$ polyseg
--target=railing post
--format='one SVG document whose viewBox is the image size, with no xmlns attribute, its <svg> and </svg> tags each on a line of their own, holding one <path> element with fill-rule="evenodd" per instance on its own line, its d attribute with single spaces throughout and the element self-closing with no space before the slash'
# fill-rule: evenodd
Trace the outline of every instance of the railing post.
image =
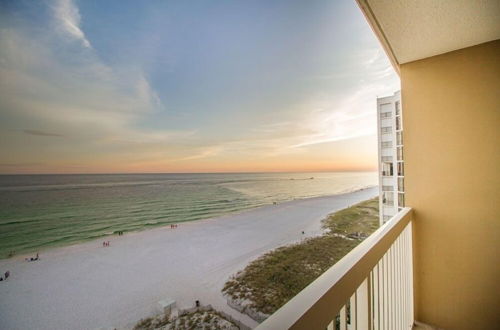
<svg viewBox="0 0 500 330">
<path fill-rule="evenodd" d="M 373 295 L 372 296 L 373 304 L 372 302 L 373 310 L 373 329 L 375 330 L 379 330 L 380 328 L 380 312 L 381 308 L 380 303 L 381 305 L 380 296 L 380 279 L 379 275 L 380 269 L 380 261 L 379 264 L 377 264 L 372 272 L 373 275 L 372 288 Z"/>
<path fill-rule="evenodd" d="M 409 232 L 408 238 L 409 236 L 409 242 L 408 246 L 409 250 L 409 256 L 408 260 L 409 264 L 408 270 L 409 268 L 409 282 L 410 282 L 408 287 L 410 292 L 410 298 L 409 296 L 410 304 L 410 312 L 409 310 L 411 324 L 408 326 L 412 326 L 414 321 L 414 306 L 413 285 L 413 247 L 412 242 L 413 238 L 412 229 L 412 223 L 411 220 L 408 226 Z"/>
<path fill-rule="evenodd" d="M 370 314 L 370 293 L 369 295 L 370 284 L 369 277 L 364 280 L 357 290 L 356 293 L 356 299 L 357 305 L 356 303 L 357 310 L 356 308 L 357 322 L 357 329 L 371 329 Z"/>
<path fill-rule="evenodd" d="M 340 312 L 340 330 L 347 330 L 346 310 L 346 309 L 345 305 L 343 306 Z"/>
<path fill-rule="evenodd" d="M 351 295 L 349 306 L 349 325 L 348 329 L 351 330 L 357 330 L 357 303 L 356 290 L 352 296 Z"/>
</svg>

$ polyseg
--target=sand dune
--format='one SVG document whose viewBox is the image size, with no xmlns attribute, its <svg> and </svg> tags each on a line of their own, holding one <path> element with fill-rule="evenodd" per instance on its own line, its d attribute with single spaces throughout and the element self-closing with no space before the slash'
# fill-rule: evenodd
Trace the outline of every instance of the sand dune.
<svg viewBox="0 0 500 330">
<path fill-rule="evenodd" d="M 112 327 L 123 328 L 130 327 L 141 318 L 156 312 L 158 301 L 167 298 L 175 299 L 179 307 L 192 307 L 196 299 L 229 313 L 250 326 L 257 325 L 254 321 L 230 308 L 221 294 L 221 288 L 229 276 L 241 269 L 249 262 L 268 250 L 321 233 L 321 221 L 327 214 L 375 196 L 377 192 L 376 187 L 346 194 L 300 200 L 258 208 L 238 214 L 229 215 L 213 219 L 181 224 L 175 229 L 167 227 L 119 236 L 109 237 L 110 247 L 102 247 L 101 240 L 46 251 L 40 254 L 41 260 L 36 262 L 26 262 L 20 257 L 0 261 L 0 273 L 10 269 L 11 275 L 8 281 L 0 282 L 0 329 L 91 329 Z"/>
</svg>

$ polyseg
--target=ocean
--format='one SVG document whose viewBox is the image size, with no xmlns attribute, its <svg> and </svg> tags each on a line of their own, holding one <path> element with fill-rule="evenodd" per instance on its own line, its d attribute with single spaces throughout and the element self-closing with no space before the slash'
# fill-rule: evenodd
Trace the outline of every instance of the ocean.
<svg viewBox="0 0 500 330">
<path fill-rule="evenodd" d="M 0 258 L 5 258 L 12 252 L 19 254 L 38 251 L 51 247 L 73 244 L 115 234 L 119 231 L 130 232 L 176 223 L 210 218 L 261 206 L 291 200 L 343 193 L 377 185 L 377 176 L 375 172 L 345 172 L 323 173 L 225 173 L 203 174 L 110 174 L 88 175 L 0 175 Z"/>
</svg>

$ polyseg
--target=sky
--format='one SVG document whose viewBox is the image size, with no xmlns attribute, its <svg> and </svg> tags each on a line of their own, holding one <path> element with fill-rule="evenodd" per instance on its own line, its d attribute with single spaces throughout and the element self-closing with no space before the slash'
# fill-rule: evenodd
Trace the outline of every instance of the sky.
<svg viewBox="0 0 500 330">
<path fill-rule="evenodd" d="M 375 36 L 354 0 L 264 0 L 260 1 L 218 0 L 202 1 L 68 0 L 14 1 L 0 0 L 0 173 L 116 173 L 314 171 L 363 171 L 376 169 L 376 97 L 390 95 L 399 89 L 399 80 Z"/>
</svg>

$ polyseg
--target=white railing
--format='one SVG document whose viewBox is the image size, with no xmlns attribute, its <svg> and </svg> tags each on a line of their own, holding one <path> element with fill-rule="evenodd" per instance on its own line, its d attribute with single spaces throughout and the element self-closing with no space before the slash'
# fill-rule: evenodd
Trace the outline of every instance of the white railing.
<svg viewBox="0 0 500 330">
<path fill-rule="evenodd" d="M 367 330 L 398 330 L 411 329 L 414 323 L 413 308 L 413 281 L 411 208 L 404 208 L 343 258 L 257 327 L 258 330 L 269 329 L 277 330 L 288 329 Z"/>
</svg>

